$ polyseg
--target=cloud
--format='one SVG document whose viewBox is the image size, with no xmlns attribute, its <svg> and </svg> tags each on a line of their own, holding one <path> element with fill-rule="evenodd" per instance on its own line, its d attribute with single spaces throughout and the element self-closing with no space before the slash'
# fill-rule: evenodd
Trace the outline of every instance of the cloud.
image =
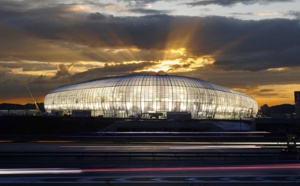
<svg viewBox="0 0 300 186">
<path fill-rule="evenodd" d="M 218 69 L 215 69 L 212 65 L 207 67 L 195 70 L 196 71 L 178 73 L 176 74 L 180 75 L 198 78 L 207 81 L 226 87 L 233 88 L 233 89 L 240 88 L 246 89 L 244 88 L 254 89 L 259 86 L 270 85 L 276 85 L 276 86 L 280 85 L 295 84 L 299 85 L 300 72 L 299 74 L 300 67 L 286 68 L 285 70 L 279 71 L 234 71 L 230 72 Z"/>
<path fill-rule="evenodd" d="M 0 68 L 0 78 L 5 78 L 5 77 L 7 73 L 8 69 Z"/>
<path fill-rule="evenodd" d="M 217 68 L 230 71 L 231 70 L 237 70 L 254 71 L 267 70 L 273 68 L 290 67 L 294 67 L 299 66 L 300 61 L 299 58 L 297 58 L 296 54 L 300 52 L 300 47 L 295 47 L 293 48 L 289 48 L 285 50 L 279 51 L 276 50 L 272 51 L 261 51 L 253 52 L 250 54 L 235 55 L 231 54 L 227 56 L 220 56 L 220 59 L 217 59 L 214 64 L 216 68 Z"/>
<path fill-rule="evenodd" d="M 300 11 L 290 11 L 288 12 L 284 15 L 291 16 L 292 16 L 298 19 L 300 19 Z"/>
<path fill-rule="evenodd" d="M 23 72 L 24 71 L 38 71 L 49 70 L 53 69 L 53 65 L 48 63 L 39 62 L 25 61 L 17 61 L 19 62 L 13 61 L 0 61 L 0 67 L 10 69 L 17 69 L 21 68 Z"/>
<path fill-rule="evenodd" d="M 137 61 L 156 61 L 164 59 L 164 51 L 156 50 L 140 50 L 128 48 L 120 49 L 101 49 L 96 48 L 92 49 L 87 49 L 83 51 L 82 50 L 82 55 L 90 59 L 95 61 L 108 62 L 118 62 Z"/>
<path fill-rule="evenodd" d="M 4 100 L 17 100 L 21 98 L 31 102 L 31 99 L 26 88 L 26 83 L 29 86 L 35 98 L 38 102 L 43 101 L 46 94 L 52 90 L 58 87 L 63 85 L 76 83 L 86 81 L 93 79 L 97 79 L 111 76 L 124 75 L 129 74 L 136 70 L 146 67 L 154 64 L 150 62 L 144 62 L 142 63 L 130 64 L 126 64 L 106 65 L 102 68 L 95 68 L 79 73 L 71 73 L 72 64 L 67 65 L 63 64 L 59 64 L 57 67 L 57 72 L 55 77 L 51 77 L 44 75 L 34 75 L 14 74 L 10 73 L 7 69 L 0 69 L 0 98 L 1 96 L 0 102 L 8 102 Z"/>
<path fill-rule="evenodd" d="M 253 71 L 286 66 L 299 66 L 299 61 L 297 55 L 299 51 L 300 41 L 294 38 L 300 38 L 300 28 L 297 20 L 281 19 L 276 19 L 256 21 L 248 21 L 223 17 L 199 17 L 156 15 L 151 15 L 139 17 L 121 17 L 109 16 L 98 13 L 75 13 L 70 10 L 68 5 L 59 7 L 54 5 L 47 7 L 23 10 L 24 16 L 14 16 L 20 12 L 13 9 L 6 9 L 6 16 L 2 17 L 1 34 L 0 59 L 9 56 L 17 59 L 43 61 L 62 61 L 71 62 L 87 60 L 109 61 L 114 60 L 118 61 L 134 59 L 149 61 L 150 59 L 142 55 L 148 53 L 154 61 L 162 57 L 161 53 L 166 47 L 181 48 L 186 48 L 188 54 L 194 56 L 213 55 L 216 59 L 216 67 L 226 70 L 245 70 Z M 135 55 L 129 55 L 124 52 L 119 52 L 111 56 L 111 50 L 120 48 L 135 48 L 141 51 L 131 53 Z"/>
<path fill-rule="evenodd" d="M 28 100 L 26 101 L 31 102 L 31 98 L 26 87 L 26 83 L 30 82 L 29 85 L 33 95 L 36 98 L 43 98 L 46 93 L 53 88 L 53 83 L 51 81 L 47 81 L 47 84 L 37 84 L 31 83 L 29 80 L 34 77 L 32 76 L 25 75 L 21 74 L 22 75 L 18 74 L 6 73 L 5 76 L 0 79 L 0 90 L 1 88 L 0 95 L 0 101 L 3 102 L 7 102 L 7 100 L 12 100 L 17 99 L 15 100 L 23 99 Z M 56 87 L 57 85 L 56 83 L 54 86 Z"/>
<path fill-rule="evenodd" d="M 88 15 L 87 19 L 90 20 L 95 20 L 100 21 L 98 20 L 103 20 L 107 17 L 106 16 L 98 12 L 94 13 L 92 13 Z"/>
<path fill-rule="evenodd" d="M 235 16 L 236 15 L 248 16 L 263 17 L 270 16 L 283 15 L 283 13 L 281 12 L 248 12 L 246 13 L 232 13 L 231 15 Z"/>
<path fill-rule="evenodd" d="M 199 17 L 185 16 L 174 16 L 163 14 L 157 14 L 156 10 L 149 12 L 145 6 L 156 1 L 124 1 L 126 6 L 122 11 L 132 10 L 140 13 L 155 14 L 142 16 L 123 16 L 109 15 L 105 12 L 92 11 L 91 6 L 85 6 L 87 2 L 92 3 L 104 9 L 112 8 L 113 4 L 105 4 L 92 0 L 86 1 L 82 0 L 71 3 L 61 3 L 61 1 L 42 1 L 38 0 L 22 1 L 2 0 L 0 8 L 0 76 L 0 97 L 22 96 L 24 82 L 30 82 L 39 96 L 45 95 L 50 90 L 61 85 L 109 76 L 127 74 L 153 66 L 168 60 L 180 60 L 180 64 L 170 65 L 171 70 L 194 67 L 196 63 L 188 62 L 188 59 L 196 59 L 208 56 L 214 59 L 214 64 L 198 66 L 188 73 L 178 72 L 175 74 L 190 76 L 210 81 L 231 88 L 239 87 L 243 88 L 274 84 L 298 84 L 300 63 L 299 59 L 300 47 L 300 32 L 299 19 L 270 19 L 253 21 L 214 16 Z M 206 4 L 232 5 L 242 1 L 198 1 L 198 6 Z M 246 4 L 259 3 L 271 3 L 280 1 L 253 1 L 243 1 Z M 175 55 L 169 55 L 170 51 L 184 49 L 184 55 L 179 52 Z M 93 65 L 86 65 L 85 69 L 79 61 L 93 61 Z M 297 10 L 286 14 L 299 18 Z M 71 70 L 68 66 L 73 63 L 78 64 Z M 43 73 L 51 70 L 51 75 Z M 15 73 L 18 69 L 23 73 Z"/>
<path fill-rule="evenodd" d="M 170 10 L 160 10 L 150 9 L 140 8 L 136 8 L 134 9 L 129 9 L 129 12 L 135 13 L 146 14 L 167 14 L 171 12 Z"/>
<path fill-rule="evenodd" d="M 223 17 L 210 16 L 206 17 L 173 16 L 163 15 L 150 15 L 138 17 L 120 17 L 105 15 L 99 12 L 93 13 L 78 12 L 70 10 L 71 5 L 52 5 L 34 8 L 22 9 L 18 6 L 14 8 L 4 8 L 8 7 L 14 7 L 12 3 L 6 2 L 6 6 L 1 6 L 0 11 L 6 16 L 0 16 L 0 27 L 4 28 L 0 33 L 1 40 L 5 41 L 0 47 L 0 59 L 11 57 L 24 60 L 70 62 L 89 60 L 95 60 L 103 62 L 136 60 L 143 61 L 162 59 L 164 50 L 172 48 L 185 48 L 188 56 L 199 56 L 212 55 L 217 60 L 214 64 L 217 68 L 229 71 L 234 70 L 254 71 L 287 66 L 300 66 L 298 57 L 300 42 L 300 28 L 297 20 L 281 19 L 274 19 L 255 21 L 249 21 Z M 129 49 L 119 52 L 111 53 L 117 49 Z M 18 15 L 22 12 L 22 16 Z"/>
<path fill-rule="evenodd" d="M 42 84 L 49 83 L 49 78 L 48 77 L 44 75 L 39 75 L 41 76 L 38 76 L 35 78 L 29 81 L 28 80 L 29 84 L 38 84 L 38 85 Z"/>
<path fill-rule="evenodd" d="M 271 92 L 275 90 L 273 89 L 263 89 L 259 90 L 259 92 Z"/>
<path fill-rule="evenodd" d="M 288 2 L 293 2 L 293 0 L 198 0 L 200 1 L 191 2 L 187 3 L 187 5 L 194 6 L 203 6 L 212 5 L 229 6 L 234 5 L 240 3 L 245 5 L 258 4 L 266 5 L 271 3 Z"/>
<path fill-rule="evenodd" d="M 160 1 L 161 0 L 130 0 L 132 1 L 124 0 L 119 0 L 122 1 L 128 5 L 130 7 L 136 7 L 141 8 L 145 7 L 150 4 Z M 168 0 L 171 1 L 175 1 L 173 0 Z"/>
<path fill-rule="evenodd" d="M 102 68 L 96 68 L 88 70 L 87 71 L 75 74 L 70 77 L 69 78 L 70 82 L 80 82 L 89 80 L 94 79 L 102 78 L 104 77 L 113 76 L 124 75 L 132 73 L 137 70 L 140 70 L 148 66 L 150 66 L 154 64 L 150 62 L 143 62 L 141 63 L 126 64 L 106 65 Z"/>
<path fill-rule="evenodd" d="M 73 66 L 75 64 L 73 63 L 69 65 L 68 66 L 64 64 L 59 64 L 57 67 L 57 71 L 54 77 L 52 78 L 55 79 L 60 78 L 64 78 L 71 75 L 70 70 Z"/>
</svg>

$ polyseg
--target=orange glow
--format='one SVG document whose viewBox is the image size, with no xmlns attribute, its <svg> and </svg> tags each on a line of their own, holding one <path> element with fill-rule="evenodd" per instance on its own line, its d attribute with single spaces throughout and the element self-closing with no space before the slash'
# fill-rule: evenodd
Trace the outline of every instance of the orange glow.
<svg viewBox="0 0 300 186">
<path fill-rule="evenodd" d="M 251 96 L 258 102 L 259 108 L 263 105 L 266 104 L 269 106 L 271 106 L 283 104 L 294 104 L 294 91 L 300 89 L 300 86 L 297 84 L 288 84 L 286 85 L 264 85 L 249 89 L 233 88 L 235 90 L 243 92 Z M 271 90 L 266 92 L 262 92 L 261 90 Z"/>
<path fill-rule="evenodd" d="M 255 16 L 262 17 L 269 16 L 273 16 L 280 15 L 283 13 L 281 12 L 257 12 L 255 13 L 251 13 Z"/>
<path fill-rule="evenodd" d="M 43 75 L 54 76 L 56 72 L 56 70 L 48 70 L 32 71 L 34 70 L 30 71 L 23 71 L 23 68 L 15 68 L 11 70 L 11 73 L 14 74 L 18 74 L 29 75 L 38 76 Z"/>
<path fill-rule="evenodd" d="M 170 60 L 164 60 L 156 62 L 155 63 L 153 66 L 144 68 L 145 69 L 134 71 L 137 72 L 160 72 L 160 71 L 172 73 L 187 72 L 196 70 L 198 68 L 204 67 L 204 66 L 212 64 L 215 62 L 214 58 L 213 58 L 209 56 L 203 56 L 205 57 L 193 58 L 192 57 L 185 59 L 181 59 L 181 58 Z"/>
<path fill-rule="evenodd" d="M 182 56 L 185 56 L 186 54 L 186 49 L 184 48 L 181 48 L 177 49 L 171 49 L 166 51 L 165 53 L 169 55 L 172 54 L 178 54 Z"/>
<path fill-rule="evenodd" d="M 33 102 L 29 94 L 28 97 L 24 97 L 8 98 L 4 98 L 0 99 L 0 103 L 5 103 L 20 104 L 26 104 L 28 103 L 33 104 Z M 34 97 L 37 103 L 44 102 L 44 96 L 38 97 L 34 96 L 36 97 Z"/>
<path fill-rule="evenodd" d="M 73 6 L 68 9 L 71 11 L 89 11 L 90 9 L 90 7 L 81 5 L 75 5 L 77 6 Z"/>
<path fill-rule="evenodd" d="M 199 22 L 193 22 L 191 23 L 187 23 L 187 25 L 182 25 L 181 29 L 174 30 L 170 30 L 168 34 L 167 40 L 165 44 L 164 55 L 163 60 L 155 61 L 151 67 L 147 67 L 143 69 L 135 71 L 136 72 L 158 72 L 162 71 L 170 73 L 174 73 L 185 72 L 193 71 L 197 69 L 214 63 L 216 61 L 212 55 L 202 56 L 194 56 L 188 53 L 186 48 L 194 42 L 193 39 L 196 33 L 198 34 L 201 30 L 199 27 Z"/>
<path fill-rule="evenodd" d="M 255 97 L 255 100 L 258 102 L 259 110 L 262 105 L 267 104 L 268 106 L 272 106 L 284 104 L 294 104 L 294 102 L 292 98 L 269 98 Z"/>
<path fill-rule="evenodd" d="M 191 46 L 194 41 L 193 42 L 193 37 L 194 39 L 196 32 L 198 35 L 200 31 L 201 33 L 201 29 L 199 28 L 200 22 L 187 22 L 187 23 L 183 25 L 178 29 L 169 31 L 167 40 L 165 44 L 165 49 L 168 50 L 180 50 L 183 48 L 187 48 L 187 46 Z M 165 53 L 165 54 L 164 58 L 167 59 L 169 58 L 169 53 Z"/>
<path fill-rule="evenodd" d="M 135 72 L 161 72 L 159 71 L 174 73 L 190 71 L 193 71 L 197 69 L 214 63 L 215 59 L 211 56 L 208 56 L 210 55 L 198 57 L 188 56 L 185 48 L 171 49 L 164 50 L 165 55 L 165 59 L 164 60 L 154 61 L 139 61 L 135 60 L 136 51 L 137 52 L 141 51 L 140 50 L 135 48 L 131 48 L 127 49 L 121 48 L 123 49 L 108 49 L 106 50 L 114 54 L 117 54 L 121 52 L 123 56 L 125 53 L 127 59 L 131 59 L 133 60 L 129 60 L 117 62 L 119 60 L 104 63 L 109 66 L 115 66 L 124 64 L 128 65 L 129 64 L 138 64 L 142 63 L 149 62 L 153 63 L 153 65 L 149 67 L 150 66 L 134 71 Z"/>
<path fill-rule="evenodd" d="M 267 71 L 283 71 L 288 69 L 286 68 L 271 68 L 267 69 Z"/>
</svg>

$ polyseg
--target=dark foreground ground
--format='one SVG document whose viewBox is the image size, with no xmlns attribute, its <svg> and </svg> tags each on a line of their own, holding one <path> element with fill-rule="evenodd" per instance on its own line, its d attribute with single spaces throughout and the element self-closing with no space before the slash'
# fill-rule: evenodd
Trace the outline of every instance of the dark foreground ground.
<svg viewBox="0 0 300 186">
<path fill-rule="evenodd" d="M 235 142 L 227 142 L 221 136 L 218 142 L 195 141 L 191 142 L 174 141 L 166 142 L 141 142 L 117 143 L 112 141 L 108 143 L 95 142 L 85 143 L 74 141 L 33 141 L 29 143 L 12 143 L 8 141 L 0 141 L 0 185 L 115 185 L 272 185 L 300 185 L 300 165 L 298 153 L 287 153 L 281 151 L 286 147 L 286 143 L 280 142 L 243 142 L 243 140 Z"/>
<path fill-rule="evenodd" d="M 143 128 L 143 126 L 136 128 L 129 127 L 125 128 L 119 127 L 117 131 L 161 131 L 184 132 L 188 132 L 195 131 L 193 132 L 221 131 L 217 128 L 211 127 L 210 123 L 218 120 L 206 119 L 208 120 L 196 120 L 174 121 L 164 120 L 146 119 L 140 120 L 136 118 L 129 118 L 125 119 L 121 118 L 111 118 L 89 117 L 60 117 L 38 116 L 0 116 L 0 136 L 11 135 L 68 135 L 83 132 L 95 132 L 100 131 L 117 122 L 123 122 L 122 125 L 139 122 L 151 123 L 151 125 L 155 125 L 157 127 L 147 128 Z M 261 131 L 270 132 L 271 134 L 276 136 L 281 135 L 285 135 L 289 133 L 300 135 L 300 119 L 281 119 L 259 118 L 254 118 L 256 119 L 239 121 L 235 120 L 223 120 L 226 122 L 234 122 L 238 125 L 241 121 L 252 126 L 251 122 L 255 126 L 252 131 Z M 169 125 L 173 125 L 177 127 L 169 127 Z"/>
<path fill-rule="evenodd" d="M 300 185 L 300 167 L 297 138 L 291 149 L 287 145 L 287 140 L 291 133 L 297 137 L 297 129 L 298 125 L 297 121 L 293 121 L 291 127 L 284 125 L 284 121 L 278 121 L 273 126 L 271 120 L 259 122 L 267 129 L 279 131 L 275 132 L 264 130 L 247 133 L 241 132 L 207 132 L 199 130 L 195 131 L 136 131 L 111 133 L 99 131 L 117 121 L 114 119 L 93 118 L 43 117 L 0 117 L 0 185 L 144 185 L 273 185 Z"/>
</svg>

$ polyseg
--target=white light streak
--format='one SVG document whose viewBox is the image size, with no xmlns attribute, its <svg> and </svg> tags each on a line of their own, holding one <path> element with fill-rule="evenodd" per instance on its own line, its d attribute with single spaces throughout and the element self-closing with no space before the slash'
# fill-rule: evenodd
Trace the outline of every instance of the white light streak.
<svg viewBox="0 0 300 186">
<path fill-rule="evenodd" d="M 78 169 L 74 169 L 56 168 L 21 168 L 19 169 L 0 169 L 0 175 L 18 174 L 67 174 L 65 173 L 71 174 L 75 174 L 82 173 L 82 170 Z"/>
</svg>

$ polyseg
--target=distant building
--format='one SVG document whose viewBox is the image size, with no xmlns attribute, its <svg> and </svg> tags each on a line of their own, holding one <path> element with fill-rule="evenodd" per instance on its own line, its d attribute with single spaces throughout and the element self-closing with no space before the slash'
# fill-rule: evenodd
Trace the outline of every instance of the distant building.
<svg viewBox="0 0 300 186">
<path fill-rule="evenodd" d="M 284 104 L 272 106 L 269 107 L 267 104 L 263 104 L 265 105 L 262 105 L 259 112 L 257 117 L 260 118 L 278 118 L 292 119 L 296 117 L 294 115 L 295 111 L 295 105 L 289 104 Z"/>
<path fill-rule="evenodd" d="M 300 119 L 300 91 L 296 91 L 294 92 L 295 104 L 295 117 L 296 119 Z"/>
<path fill-rule="evenodd" d="M 266 104 L 265 104 L 261 106 L 261 111 L 260 109 L 261 113 L 261 117 L 269 117 L 270 115 L 270 109 L 268 105 Z"/>
<path fill-rule="evenodd" d="M 258 109 L 257 102 L 251 97 L 243 93 L 198 79 L 180 76 L 166 75 L 135 74 L 131 75 L 104 78 L 60 87 L 50 92 L 45 98 L 44 104 L 45 108 L 48 113 L 56 113 L 62 110 L 64 114 L 72 115 L 72 111 L 76 111 L 77 116 L 79 111 L 91 111 L 92 116 L 114 117 L 123 118 L 149 118 L 166 119 L 168 114 L 172 112 L 179 114 L 179 112 L 189 113 L 192 119 L 234 119 L 239 120 L 243 118 L 248 118 L 255 117 Z"/>
</svg>

